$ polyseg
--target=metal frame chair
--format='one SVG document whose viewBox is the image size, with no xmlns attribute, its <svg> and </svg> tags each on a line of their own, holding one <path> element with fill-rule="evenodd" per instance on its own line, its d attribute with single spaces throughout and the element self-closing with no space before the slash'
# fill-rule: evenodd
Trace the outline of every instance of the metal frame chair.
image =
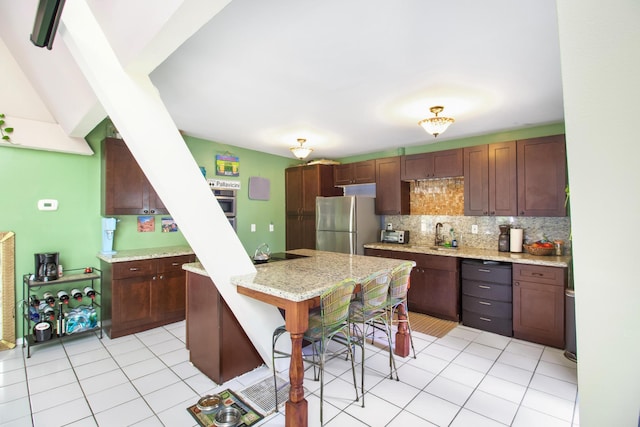
<svg viewBox="0 0 640 427">
<path fill-rule="evenodd" d="M 364 373 L 365 347 L 368 326 L 376 327 L 376 323 L 383 325 L 388 341 L 390 376 L 392 380 L 394 371 L 396 375 L 396 380 L 399 380 L 397 373 L 391 340 L 391 330 L 388 321 L 388 312 L 386 306 L 390 281 L 390 272 L 385 270 L 369 275 L 361 285 L 361 291 L 358 298 L 352 301 L 350 309 L 350 321 L 357 336 L 355 343 L 361 347 L 362 356 L 361 361 L 361 391 L 363 396 L 362 405 L 364 408 Z"/>
<path fill-rule="evenodd" d="M 320 309 L 309 313 L 309 327 L 302 338 L 311 343 L 312 351 L 312 358 L 303 357 L 303 361 L 314 367 L 314 379 L 318 380 L 317 368 L 319 372 L 320 388 L 320 416 L 321 426 L 323 423 L 323 405 L 324 373 L 325 363 L 333 358 L 346 354 L 351 360 L 354 388 L 356 392 L 356 401 L 359 399 L 355 371 L 355 364 L 353 354 L 353 344 L 350 331 L 349 312 L 350 305 L 355 287 L 355 282 L 351 279 L 347 279 L 336 284 L 322 294 L 320 298 Z M 276 349 L 277 339 L 286 332 L 285 326 L 280 326 L 274 331 L 272 339 L 272 360 L 275 391 L 275 401 L 276 413 L 278 409 L 278 392 L 275 359 L 291 357 L 291 354 Z M 328 345 L 330 341 L 338 342 L 345 348 L 332 352 L 328 352 Z"/>
</svg>

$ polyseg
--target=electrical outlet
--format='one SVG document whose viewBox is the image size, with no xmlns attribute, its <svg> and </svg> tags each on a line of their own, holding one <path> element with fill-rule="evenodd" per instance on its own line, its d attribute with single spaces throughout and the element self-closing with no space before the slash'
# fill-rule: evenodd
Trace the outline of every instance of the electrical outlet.
<svg viewBox="0 0 640 427">
<path fill-rule="evenodd" d="M 471 230 L 472 234 L 477 234 L 478 232 L 478 225 L 475 224 L 471 226 Z"/>
<path fill-rule="evenodd" d="M 251 224 L 251 232 L 256 232 L 256 224 Z"/>
<path fill-rule="evenodd" d="M 274 231 L 274 224 L 270 223 L 272 224 L 269 224 L 269 231 L 272 232 Z"/>
</svg>

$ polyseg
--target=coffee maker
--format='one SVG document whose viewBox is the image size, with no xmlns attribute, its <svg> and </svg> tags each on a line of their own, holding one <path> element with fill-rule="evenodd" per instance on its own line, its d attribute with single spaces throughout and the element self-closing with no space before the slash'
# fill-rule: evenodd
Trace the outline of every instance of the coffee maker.
<svg viewBox="0 0 640 427">
<path fill-rule="evenodd" d="M 35 255 L 35 281 L 50 281 L 58 279 L 59 253 L 39 253 Z"/>
</svg>

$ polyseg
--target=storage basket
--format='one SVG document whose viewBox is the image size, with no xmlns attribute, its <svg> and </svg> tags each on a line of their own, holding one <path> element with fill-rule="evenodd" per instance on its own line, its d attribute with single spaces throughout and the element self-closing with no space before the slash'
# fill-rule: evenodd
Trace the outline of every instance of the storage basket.
<svg viewBox="0 0 640 427">
<path fill-rule="evenodd" d="M 534 247 L 532 245 L 524 244 L 523 246 L 528 253 L 532 255 L 543 256 L 548 256 L 554 254 L 554 248 Z"/>
</svg>

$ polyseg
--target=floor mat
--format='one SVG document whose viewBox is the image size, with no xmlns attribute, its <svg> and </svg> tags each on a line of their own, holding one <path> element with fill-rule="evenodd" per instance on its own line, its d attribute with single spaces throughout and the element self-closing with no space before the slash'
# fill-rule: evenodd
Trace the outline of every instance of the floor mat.
<svg viewBox="0 0 640 427">
<path fill-rule="evenodd" d="M 439 338 L 443 337 L 458 325 L 458 322 L 445 320 L 422 314 L 413 312 L 409 312 L 409 318 L 411 325 L 413 331 L 422 333 Z"/>
<path fill-rule="evenodd" d="M 232 391 L 228 389 L 218 393 L 222 399 L 223 404 L 220 408 L 231 406 L 239 410 L 242 415 L 241 423 L 236 426 L 241 427 L 247 427 L 255 424 L 264 418 L 264 415 L 260 413 Z M 187 408 L 188 411 L 198 423 L 201 427 L 211 427 L 215 426 L 214 421 L 217 411 L 210 414 L 206 414 L 202 412 L 197 408 L 197 403 Z"/>
<path fill-rule="evenodd" d="M 273 377 L 269 377 L 261 381 L 238 392 L 239 395 L 251 403 L 256 407 L 266 416 L 274 412 L 275 412 L 275 398 Z M 289 382 L 276 375 L 278 392 L 278 406 L 282 406 L 289 398 Z"/>
</svg>

